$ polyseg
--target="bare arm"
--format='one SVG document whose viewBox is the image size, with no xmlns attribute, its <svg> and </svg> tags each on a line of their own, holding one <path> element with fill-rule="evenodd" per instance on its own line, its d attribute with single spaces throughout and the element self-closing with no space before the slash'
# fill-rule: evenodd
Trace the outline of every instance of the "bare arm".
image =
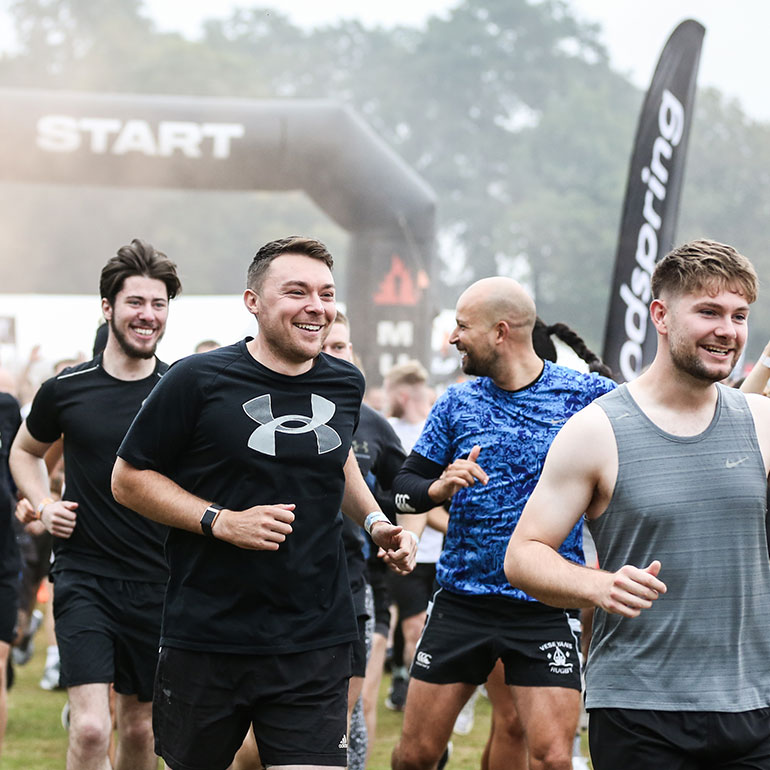
<svg viewBox="0 0 770 770">
<path fill-rule="evenodd" d="M 764 461 L 766 473 L 770 470 L 770 399 L 754 394 L 747 393 L 747 402 L 751 410 L 754 422 L 761 453 Z"/>
<path fill-rule="evenodd" d="M 45 454 L 44 459 L 49 476 L 55 469 L 57 465 L 62 458 L 63 454 L 63 437 L 60 437 L 59 439 L 51 444 Z"/>
<path fill-rule="evenodd" d="M 428 521 L 428 513 L 408 514 L 396 513 L 396 519 L 399 526 L 408 531 L 413 533 L 418 539 L 422 537 L 422 534 Z"/>
<path fill-rule="evenodd" d="M 527 504 L 510 540 L 505 559 L 505 572 L 510 582 L 546 604 L 561 607 L 586 607 L 595 605 L 613 613 L 635 618 L 667 588 L 657 577 L 661 562 L 654 562 L 644 569 L 628 565 L 613 573 L 577 565 L 563 558 L 557 549 L 584 512 L 595 517 L 604 511 L 611 495 L 617 463 L 614 439 L 608 420 L 599 407 L 592 405 L 570 419 L 557 436 L 549 451 L 541 477 Z"/>
<path fill-rule="evenodd" d="M 434 529 L 444 534 L 448 533 L 447 532 L 449 520 L 449 514 L 443 506 L 438 506 L 427 512 L 427 524 L 431 526 Z"/>
<path fill-rule="evenodd" d="M 45 458 L 46 453 L 53 444 L 38 441 L 31 436 L 24 422 L 16 436 L 9 455 L 9 464 L 14 481 L 24 497 L 32 504 L 21 508 L 24 524 L 39 517 L 48 531 L 56 537 L 69 538 L 74 530 L 77 519 L 76 513 L 77 503 L 65 500 L 53 502 Z"/>
<path fill-rule="evenodd" d="M 417 514 L 405 514 L 397 513 L 397 523 L 405 529 L 415 533 L 420 538 L 421 538 L 427 525 L 444 534 L 446 534 L 448 526 L 449 515 L 444 506 L 437 506 L 423 513 Z"/>
<path fill-rule="evenodd" d="M 373 541 L 380 549 L 379 555 L 391 568 L 400 573 L 409 573 L 414 567 L 417 542 L 417 538 L 409 531 L 385 521 L 378 521 L 373 524 L 370 534 Z M 342 503 L 342 512 L 362 527 L 368 514 L 379 510 L 379 506 L 363 477 L 352 449 L 344 466 L 345 478 L 345 490 Z"/>
<path fill-rule="evenodd" d="M 752 393 L 763 394 L 770 378 L 770 367 L 766 366 L 762 361 L 767 360 L 770 355 L 770 341 L 763 350 L 759 360 L 755 364 L 740 386 L 741 391 L 747 393 Z"/>
<path fill-rule="evenodd" d="M 203 535 L 200 521 L 209 503 L 217 501 L 204 500 L 186 491 L 170 479 L 153 470 L 140 470 L 118 457 L 113 470 L 112 481 L 112 492 L 117 501 L 148 518 L 170 526 Z M 292 531 L 294 504 L 278 503 L 273 505 L 255 506 L 242 511 L 223 509 L 217 517 L 211 529 L 216 538 L 243 548 L 255 550 L 278 550 L 280 545 Z"/>
</svg>

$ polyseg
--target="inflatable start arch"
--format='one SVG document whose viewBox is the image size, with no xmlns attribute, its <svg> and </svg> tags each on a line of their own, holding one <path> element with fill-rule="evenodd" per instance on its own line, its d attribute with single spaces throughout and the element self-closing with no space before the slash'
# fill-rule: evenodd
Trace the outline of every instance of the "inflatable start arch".
<svg viewBox="0 0 770 770">
<path fill-rule="evenodd" d="M 325 213 L 350 234 L 348 297 L 344 297 L 353 325 L 354 344 L 372 381 L 401 357 L 415 357 L 427 364 L 434 304 L 430 297 L 430 279 L 435 248 L 435 197 L 427 184 L 350 109 L 332 101 L 262 101 L 190 97 L 150 96 L 0 89 L 2 144 L 0 148 L 0 179 L 11 182 L 157 187 L 193 189 L 304 191 Z"/>
</svg>

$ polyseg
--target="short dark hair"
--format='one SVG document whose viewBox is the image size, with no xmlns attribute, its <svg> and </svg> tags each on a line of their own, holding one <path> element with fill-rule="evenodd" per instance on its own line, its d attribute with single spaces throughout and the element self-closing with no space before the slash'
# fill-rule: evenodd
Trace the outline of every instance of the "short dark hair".
<svg viewBox="0 0 770 770">
<path fill-rule="evenodd" d="M 163 253 L 157 250 L 150 244 L 140 239 L 133 239 L 130 244 L 119 248 L 116 255 L 109 260 L 101 272 L 99 288 L 101 297 L 106 299 L 111 307 L 114 303 L 115 298 L 122 289 L 126 278 L 133 276 L 141 276 L 161 280 L 166 286 L 168 300 L 172 299 L 181 292 L 181 284 L 176 271 L 176 265 Z"/>
<path fill-rule="evenodd" d="M 333 258 L 324 244 L 317 240 L 307 237 L 295 235 L 269 242 L 259 249 L 253 259 L 248 269 L 247 276 L 247 287 L 256 292 L 260 287 L 271 262 L 278 257 L 287 254 L 298 254 L 322 260 L 331 271 L 333 267 Z"/>
<path fill-rule="evenodd" d="M 658 262 L 653 272 L 651 285 L 653 297 L 657 299 L 662 293 L 667 291 L 676 294 L 685 294 L 700 290 L 713 292 L 726 288 L 736 291 L 745 297 L 749 304 L 756 300 L 758 291 L 758 280 L 756 272 L 750 261 L 731 246 L 707 239 L 699 239 L 681 245 L 670 252 Z"/>
</svg>

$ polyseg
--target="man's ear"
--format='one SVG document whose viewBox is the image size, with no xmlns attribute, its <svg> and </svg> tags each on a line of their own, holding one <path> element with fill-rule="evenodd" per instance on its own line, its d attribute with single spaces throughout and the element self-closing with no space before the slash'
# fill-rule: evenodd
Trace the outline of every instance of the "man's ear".
<svg viewBox="0 0 770 770">
<path fill-rule="evenodd" d="M 666 304 L 662 299 L 653 299 L 650 308 L 650 317 L 657 331 L 662 334 L 667 333 L 667 324 L 669 309 Z"/>
<path fill-rule="evenodd" d="M 110 321 L 113 313 L 113 309 L 106 297 L 101 299 L 101 304 L 103 316 L 106 321 Z"/>
<path fill-rule="evenodd" d="M 245 306 L 250 313 L 256 317 L 259 315 L 260 303 L 259 296 L 256 292 L 249 288 L 247 288 L 244 292 L 243 298 Z"/>
</svg>

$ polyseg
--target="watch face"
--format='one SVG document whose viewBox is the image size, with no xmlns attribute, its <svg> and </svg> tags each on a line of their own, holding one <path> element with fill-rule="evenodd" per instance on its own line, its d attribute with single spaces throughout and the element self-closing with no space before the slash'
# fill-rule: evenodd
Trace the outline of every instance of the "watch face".
<svg viewBox="0 0 770 770">
<path fill-rule="evenodd" d="M 214 537 L 213 533 L 212 526 L 219 512 L 222 510 L 222 506 L 211 504 L 207 508 L 202 517 L 200 523 L 202 530 L 207 536 Z"/>
</svg>

